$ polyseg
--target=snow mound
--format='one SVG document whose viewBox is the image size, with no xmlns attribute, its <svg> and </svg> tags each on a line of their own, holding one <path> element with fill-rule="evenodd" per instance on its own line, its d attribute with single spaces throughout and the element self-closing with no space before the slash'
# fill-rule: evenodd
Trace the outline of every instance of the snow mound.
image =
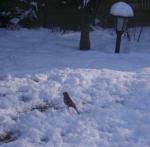
<svg viewBox="0 0 150 147">
<path fill-rule="evenodd" d="M 149 97 L 150 91 L 150 69 L 148 68 L 139 73 L 118 71 L 105 69 L 76 69 L 66 68 L 64 69 L 53 69 L 48 73 L 29 75 L 22 77 L 18 77 L 10 75 L 9 78 L 4 78 L 0 83 L 0 145 L 3 147 L 77 147 L 125 147 L 129 146 L 136 147 L 149 147 L 150 142 L 149 137 L 150 128 L 149 124 L 150 120 L 150 101 Z M 70 96 L 75 103 L 81 115 L 73 114 L 67 110 L 63 102 L 63 94 L 64 90 L 68 92 Z"/>
<path fill-rule="evenodd" d="M 114 4 L 113 4 L 111 8 L 110 13 L 111 14 L 115 16 L 132 17 L 134 16 L 134 14 L 133 10 L 131 6 L 124 2 L 118 2 Z"/>
</svg>

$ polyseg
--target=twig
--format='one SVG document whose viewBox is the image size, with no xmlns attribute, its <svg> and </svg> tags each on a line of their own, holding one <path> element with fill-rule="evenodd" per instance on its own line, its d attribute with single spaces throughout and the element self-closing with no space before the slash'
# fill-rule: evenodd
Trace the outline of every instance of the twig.
<svg viewBox="0 0 150 147">
<path fill-rule="evenodd" d="M 143 30 L 143 26 L 141 26 L 140 30 L 137 41 L 138 43 L 140 40 L 140 38 Z"/>
</svg>

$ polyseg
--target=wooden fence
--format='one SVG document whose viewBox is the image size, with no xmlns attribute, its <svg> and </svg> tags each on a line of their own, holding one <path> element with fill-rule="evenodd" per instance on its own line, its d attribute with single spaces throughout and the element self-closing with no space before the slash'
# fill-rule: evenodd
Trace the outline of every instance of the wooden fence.
<svg viewBox="0 0 150 147">
<path fill-rule="evenodd" d="M 134 26 L 149 25 L 150 25 L 150 0 L 123 0 L 126 2 L 129 4 L 130 4 L 134 11 L 134 16 L 132 20 L 131 18 L 130 25 Z M 112 26 L 112 23 L 113 19 L 110 15 L 109 13 L 111 5 L 116 2 L 118 1 L 116 0 L 103 0 L 100 7 L 98 16 L 100 19 L 103 26 Z"/>
</svg>

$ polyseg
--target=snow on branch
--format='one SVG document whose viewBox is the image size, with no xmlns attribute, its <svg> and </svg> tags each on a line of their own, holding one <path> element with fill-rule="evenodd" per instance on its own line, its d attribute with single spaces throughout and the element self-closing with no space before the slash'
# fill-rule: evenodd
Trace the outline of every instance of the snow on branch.
<svg viewBox="0 0 150 147">
<path fill-rule="evenodd" d="M 89 3 L 91 0 L 78 0 L 78 2 L 79 10 L 81 8 L 85 8 Z"/>
<path fill-rule="evenodd" d="M 87 6 L 87 4 L 91 1 L 89 0 L 83 0 L 83 7 Z"/>
</svg>

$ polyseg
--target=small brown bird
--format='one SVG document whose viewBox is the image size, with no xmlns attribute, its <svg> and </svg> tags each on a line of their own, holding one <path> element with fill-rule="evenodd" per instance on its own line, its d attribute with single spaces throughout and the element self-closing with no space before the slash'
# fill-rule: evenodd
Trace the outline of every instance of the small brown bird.
<svg viewBox="0 0 150 147">
<path fill-rule="evenodd" d="M 67 92 L 63 92 L 64 98 L 64 102 L 68 109 L 70 108 L 68 107 L 74 108 L 78 114 L 80 114 L 75 104 L 72 100 Z"/>
</svg>

